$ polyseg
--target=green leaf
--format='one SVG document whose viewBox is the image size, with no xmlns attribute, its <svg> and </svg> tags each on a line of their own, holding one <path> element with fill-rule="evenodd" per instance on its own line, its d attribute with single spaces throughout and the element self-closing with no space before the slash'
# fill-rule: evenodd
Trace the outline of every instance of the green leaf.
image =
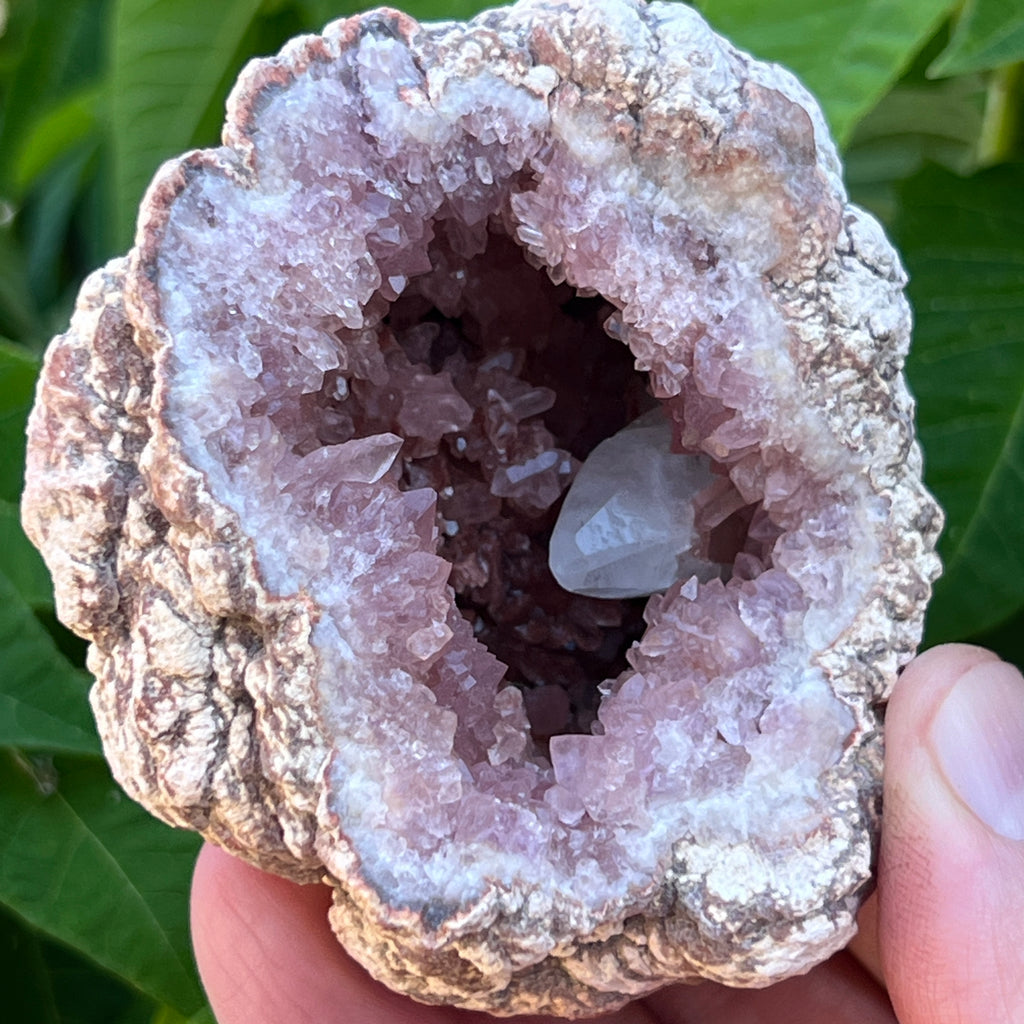
<svg viewBox="0 0 1024 1024">
<path fill-rule="evenodd" d="M 420 21 L 467 20 L 484 9 L 495 5 L 484 0 L 407 0 L 407 2 L 396 5 L 401 9 Z M 369 5 L 357 3 L 350 5 L 352 12 L 368 9 Z"/>
<path fill-rule="evenodd" d="M 845 176 L 852 200 L 876 213 L 887 224 L 891 223 L 897 208 L 896 190 L 900 182 L 921 170 L 927 162 L 937 163 L 960 174 L 970 173 L 976 169 L 984 122 L 986 83 L 981 75 L 973 75 L 938 81 L 919 80 L 902 82 L 886 95 L 858 126 L 845 155 Z"/>
<path fill-rule="evenodd" d="M 42 949 L 42 943 L 35 933 L 9 914 L 0 913 L 0 982 L 3 986 L 5 1015 L 16 1021 L 31 1021 L 40 1024 L 61 1024 L 60 1015 L 48 968 Z"/>
<path fill-rule="evenodd" d="M 161 161 L 195 144 L 195 132 L 214 95 L 237 45 L 262 3 L 256 0 L 117 0 L 114 20 L 113 57 L 110 87 L 114 161 L 115 211 L 118 237 L 125 246 L 130 244 L 137 206 L 147 185 Z"/>
<path fill-rule="evenodd" d="M 0 40 L 0 59 L 8 64 L 2 83 L 0 119 L 0 187 L 10 187 L 13 160 L 39 117 L 59 103 L 70 93 L 95 80 L 105 53 L 102 36 L 107 20 L 107 0 L 17 0 L 11 5 L 11 34 Z"/>
<path fill-rule="evenodd" d="M 928 70 L 933 76 L 947 76 L 991 69 L 1024 60 L 1024 8 L 1018 0 L 967 0 L 948 46 Z"/>
<path fill-rule="evenodd" d="M 148 1024 L 217 1024 L 209 1006 L 205 1006 L 187 1018 L 170 1008 L 165 1006 L 156 1013 Z"/>
<path fill-rule="evenodd" d="M 997 625 L 1024 605 L 1024 518 L 1021 514 L 1024 479 L 1024 211 L 1019 200 L 1024 191 L 1024 166 L 1001 166 L 965 179 L 933 166 L 905 182 L 898 193 L 903 207 L 894 229 L 911 276 L 909 294 L 916 311 L 917 329 L 907 372 L 919 402 L 919 428 L 926 455 L 926 480 L 948 513 L 947 528 L 939 548 L 946 565 L 929 612 L 927 639 L 932 643 L 964 638 Z"/>
<path fill-rule="evenodd" d="M 191 958 L 187 923 L 187 897 L 192 867 L 200 842 L 197 836 L 161 825 L 124 796 L 102 762 L 67 760 L 31 763 L 7 754 L 0 757 L 0 900 L 25 920 L 187 1016 L 202 1007 L 200 989 Z"/>
<path fill-rule="evenodd" d="M 99 129 L 99 108 L 104 99 L 102 90 L 94 85 L 76 92 L 65 99 L 34 123 L 21 147 L 14 164 L 13 173 L 15 185 L 19 192 L 26 190 L 37 177 L 58 159 L 91 135 L 95 135 Z"/>
<path fill-rule="evenodd" d="M 85 961 L 67 949 L 49 940 L 10 914 L 0 911 L 0 983 L 3 987 L 5 1019 L 25 1024 L 151 1024 L 153 1009 L 152 1001 L 126 986 L 107 972 Z"/>
<path fill-rule="evenodd" d="M 19 347 L 0 340 L 0 501 L 17 502 L 22 489 L 24 472 L 25 424 L 32 401 L 39 363 L 29 353 Z"/>
<path fill-rule="evenodd" d="M 108 135 L 83 170 L 81 196 L 72 221 L 68 225 L 68 234 L 75 243 L 76 259 L 69 274 L 66 263 L 59 283 L 60 298 L 48 309 L 52 334 L 64 330 L 73 310 L 76 296 L 82 280 L 93 269 L 104 264 L 111 258 L 124 252 L 115 235 L 113 207 L 115 200 L 110 185 L 114 177 L 113 145 Z"/>
<path fill-rule="evenodd" d="M 0 648 L 3 652 L 3 666 L 0 670 L 0 745 L 37 749 L 50 749 L 91 754 L 99 753 L 100 747 L 87 701 L 90 678 L 87 673 L 74 667 L 58 649 L 54 641 L 4 574 L 0 573 Z"/>
<path fill-rule="evenodd" d="M 1024 670 L 1024 613 L 1019 613 L 1006 620 L 994 629 L 975 634 L 970 639 L 972 643 L 988 648 L 998 654 L 1002 659 L 1011 662 Z"/>
<path fill-rule="evenodd" d="M 24 533 L 21 526 L 18 505 L 0 499 L 0 573 L 6 576 L 24 602 L 33 609 L 49 610 L 53 605 L 52 587 L 49 574 L 41 557 Z"/>
<path fill-rule="evenodd" d="M 309 31 L 318 32 L 328 23 L 340 17 L 347 16 L 355 11 L 366 8 L 356 3 L 340 0 L 297 0 L 297 6 L 300 17 Z M 411 11 L 406 4 L 401 4 L 401 9 Z"/>
<path fill-rule="evenodd" d="M 40 328 L 38 314 L 29 290 L 26 260 L 21 247 L 14 237 L 6 220 L 14 212 L 0 197 L 0 334 L 25 341 L 37 339 Z"/>
<path fill-rule="evenodd" d="M 787 0 L 699 0 L 698 5 L 718 31 L 760 58 L 779 62 L 794 71 L 822 104 L 838 143 L 844 147 L 857 123 L 889 89 L 954 6 L 954 0 Z"/>
<path fill-rule="evenodd" d="M 468 20 L 481 11 L 496 4 L 483 0 L 405 0 L 394 5 L 419 21 Z M 330 21 L 378 6 L 358 0 L 297 0 L 297 5 L 304 21 L 310 30 L 318 31 Z"/>
<path fill-rule="evenodd" d="M 102 141 L 98 135 L 91 134 L 65 152 L 35 181 L 33 190 L 26 198 L 21 219 L 28 241 L 26 248 L 26 265 L 29 285 L 40 309 L 48 307 L 58 296 L 66 258 L 72 220 L 84 186 L 86 174 Z"/>
</svg>

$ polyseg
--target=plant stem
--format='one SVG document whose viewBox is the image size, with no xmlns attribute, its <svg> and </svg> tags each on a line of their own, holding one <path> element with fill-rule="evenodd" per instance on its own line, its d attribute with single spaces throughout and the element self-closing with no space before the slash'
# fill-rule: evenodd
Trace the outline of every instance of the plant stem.
<svg viewBox="0 0 1024 1024">
<path fill-rule="evenodd" d="M 1003 162 L 1012 158 L 1019 140 L 1022 110 L 1024 106 L 1024 63 L 1017 63 L 998 68 L 992 72 L 987 92 L 982 126 L 977 145 L 977 167 L 984 167 Z"/>
</svg>

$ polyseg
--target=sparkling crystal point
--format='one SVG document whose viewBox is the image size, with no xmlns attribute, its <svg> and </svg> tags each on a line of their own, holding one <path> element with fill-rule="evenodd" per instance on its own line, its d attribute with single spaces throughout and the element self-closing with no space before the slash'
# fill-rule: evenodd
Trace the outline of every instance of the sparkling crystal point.
<svg viewBox="0 0 1024 1024">
<path fill-rule="evenodd" d="M 600 598 L 642 597 L 664 589 L 683 576 L 697 575 L 702 581 L 721 574 L 721 565 L 698 558 L 693 552 L 698 540 L 694 527 L 693 498 L 713 480 L 708 458 L 671 452 L 672 427 L 660 408 L 645 414 L 596 447 L 581 467 L 563 504 L 550 541 L 549 566 L 559 585 L 572 592 Z"/>
</svg>

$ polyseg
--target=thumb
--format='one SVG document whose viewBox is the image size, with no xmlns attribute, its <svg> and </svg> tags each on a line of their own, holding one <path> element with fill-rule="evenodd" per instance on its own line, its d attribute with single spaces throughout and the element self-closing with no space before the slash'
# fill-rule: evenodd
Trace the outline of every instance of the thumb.
<svg viewBox="0 0 1024 1024">
<path fill-rule="evenodd" d="M 885 811 L 879 874 L 879 937 L 884 973 L 893 1004 L 901 1024 L 1009 1024 L 1024 1021 L 1024 679 L 1015 668 L 979 648 L 952 645 L 930 650 L 907 667 L 897 686 L 886 715 Z"/>
</svg>

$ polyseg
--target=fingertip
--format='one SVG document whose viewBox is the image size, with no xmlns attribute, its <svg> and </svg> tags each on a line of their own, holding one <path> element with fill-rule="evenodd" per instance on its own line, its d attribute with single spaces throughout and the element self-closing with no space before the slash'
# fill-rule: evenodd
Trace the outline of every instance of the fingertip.
<svg viewBox="0 0 1024 1024">
<path fill-rule="evenodd" d="M 907 667 L 894 692 L 886 717 L 885 809 L 879 877 L 879 930 L 883 968 L 894 1004 L 904 1024 L 956 1021 L 960 1024 L 1006 1024 L 1024 1019 L 1024 988 L 1021 951 L 1024 946 L 1024 778 L 1024 677 L 990 652 L 963 644 L 931 649 Z"/>
<path fill-rule="evenodd" d="M 218 1024 L 452 1024 L 456 1021 L 475 1022 L 490 1017 L 442 1007 L 422 1005 L 392 991 L 375 981 L 339 944 L 326 917 L 332 896 L 327 885 L 300 885 L 257 869 L 208 844 L 201 851 L 194 871 L 191 902 L 193 947 L 203 984 Z M 622 1021 L 647 1019 L 626 1015 Z"/>
<path fill-rule="evenodd" d="M 881 987 L 885 987 L 884 975 L 882 970 L 878 934 L 878 907 L 877 892 L 874 892 L 863 904 L 857 916 L 857 932 L 847 947 L 847 951 L 858 960 L 861 965 Z"/>
<path fill-rule="evenodd" d="M 907 712 L 907 721 L 911 724 L 923 724 L 929 713 L 935 709 L 949 688 L 964 673 L 979 664 L 1001 661 L 997 655 L 985 648 L 963 643 L 950 643 L 929 648 L 911 661 L 902 672 L 889 704 L 890 717 L 894 707 L 902 710 L 903 705 L 913 702 L 913 708 Z M 887 716 L 887 735 L 890 723 Z"/>
<path fill-rule="evenodd" d="M 191 897 L 191 922 L 193 946 L 201 978 L 219 1024 L 276 1024 L 330 1019 L 316 1016 L 314 1011 L 332 985 L 344 977 L 337 944 L 326 922 L 330 894 L 324 885 L 300 885 L 261 871 L 208 844 L 202 848 L 194 870 Z"/>
</svg>

